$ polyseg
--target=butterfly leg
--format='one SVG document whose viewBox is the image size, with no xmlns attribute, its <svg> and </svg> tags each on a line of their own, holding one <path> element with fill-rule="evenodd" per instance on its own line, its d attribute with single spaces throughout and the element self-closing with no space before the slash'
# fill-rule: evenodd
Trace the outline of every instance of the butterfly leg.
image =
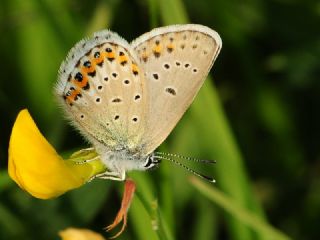
<svg viewBox="0 0 320 240">
<path fill-rule="evenodd" d="M 106 179 L 120 181 L 124 181 L 126 176 L 125 171 L 118 172 L 114 172 L 106 171 L 106 172 L 99 174 L 96 175 L 92 177 L 89 181 L 91 181 L 96 178 Z"/>
<path fill-rule="evenodd" d="M 77 152 L 81 153 L 85 153 L 94 151 L 94 148 L 93 147 L 89 147 L 89 148 L 82 149 Z"/>
<path fill-rule="evenodd" d="M 81 165 L 81 164 L 85 164 L 96 160 L 100 160 L 100 156 L 96 156 L 96 157 L 89 159 L 84 160 L 74 161 L 75 163 Z"/>
</svg>

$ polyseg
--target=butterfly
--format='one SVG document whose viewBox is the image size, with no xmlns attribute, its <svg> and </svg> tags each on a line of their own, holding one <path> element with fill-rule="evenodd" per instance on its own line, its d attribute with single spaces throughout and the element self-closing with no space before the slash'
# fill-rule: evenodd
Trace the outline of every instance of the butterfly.
<svg viewBox="0 0 320 240">
<path fill-rule="evenodd" d="M 55 91 L 67 116 L 71 122 L 91 144 L 108 170 L 96 176 L 100 178 L 116 180 L 125 180 L 127 171 L 134 170 L 146 170 L 155 167 L 162 159 L 166 159 L 164 153 L 155 153 L 156 149 L 168 136 L 194 99 L 218 55 L 222 46 L 222 41 L 217 32 L 205 26 L 192 24 L 176 25 L 157 28 L 141 36 L 129 43 L 114 32 L 107 30 L 94 33 L 93 37 L 79 41 L 70 51 L 65 61 L 61 64 Z"/>
</svg>

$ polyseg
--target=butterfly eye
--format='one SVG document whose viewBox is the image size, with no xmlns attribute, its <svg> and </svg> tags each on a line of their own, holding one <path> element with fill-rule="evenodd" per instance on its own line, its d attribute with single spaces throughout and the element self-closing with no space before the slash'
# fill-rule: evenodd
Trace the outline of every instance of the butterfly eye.
<svg viewBox="0 0 320 240">
<path fill-rule="evenodd" d="M 146 160 L 144 166 L 145 169 L 151 169 L 157 166 L 161 161 L 161 159 L 154 157 L 153 153 L 152 155 L 149 155 Z"/>
</svg>

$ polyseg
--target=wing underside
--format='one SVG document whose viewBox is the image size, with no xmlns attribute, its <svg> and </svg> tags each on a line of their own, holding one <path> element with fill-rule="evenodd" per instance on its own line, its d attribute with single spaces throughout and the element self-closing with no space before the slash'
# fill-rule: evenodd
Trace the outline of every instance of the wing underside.
<svg viewBox="0 0 320 240">
<path fill-rule="evenodd" d="M 156 29 L 141 36 L 132 43 L 133 50 L 136 52 L 146 76 L 146 86 L 149 96 L 149 109 L 146 115 L 146 129 L 143 138 L 146 154 L 148 154 L 153 151 L 164 141 L 192 102 L 203 83 L 221 48 L 222 44 L 219 35 L 214 31 L 209 28 L 203 26 L 190 24 L 165 27 Z"/>
</svg>

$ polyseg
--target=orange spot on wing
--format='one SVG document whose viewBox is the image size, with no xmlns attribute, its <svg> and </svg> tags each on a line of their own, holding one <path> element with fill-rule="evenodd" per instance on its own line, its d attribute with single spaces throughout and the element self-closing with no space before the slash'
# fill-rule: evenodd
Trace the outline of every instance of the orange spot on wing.
<svg viewBox="0 0 320 240">
<path fill-rule="evenodd" d="M 81 73 L 83 76 L 83 78 L 81 82 L 78 81 L 74 79 L 73 82 L 77 87 L 82 88 L 86 86 L 88 82 L 88 78 L 86 74 L 85 73 L 81 71 Z"/>
<path fill-rule="evenodd" d="M 170 42 L 167 46 L 168 49 L 174 49 L 174 45 L 171 43 Z"/>
<path fill-rule="evenodd" d="M 145 52 L 143 52 L 141 56 L 144 62 L 146 62 L 148 58 L 148 54 Z"/>
<path fill-rule="evenodd" d="M 137 65 L 133 63 L 132 66 L 132 71 L 134 74 L 138 74 L 139 70 L 139 69 Z"/>
<path fill-rule="evenodd" d="M 154 52 L 157 53 L 161 53 L 162 48 L 161 45 L 156 45 L 153 49 Z"/>
<path fill-rule="evenodd" d="M 124 55 L 119 57 L 119 61 L 120 63 L 128 61 L 128 58 Z"/>
<path fill-rule="evenodd" d="M 89 67 L 84 67 L 84 65 L 81 69 L 81 72 L 86 74 L 90 72 L 93 72 L 94 71 L 96 66 L 95 67 L 96 63 L 91 61 L 92 62 L 90 67 L 88 68 Z"/>
<path fill-rule="evenodd" d="M 71 94 L 70 95 L 66 97 L 66 99 L 68 103 L 73 103 L 71 102 L 75 101 L 75 99 L 80 92 L 80 90 L 76 89 L 75 90 L 71 90 Z"/>
<path fill-rule="evenodd" d="M 100 53 L 100 54 L 99 58 L 93 58 L 91 59 L 92 61 L 91 60 L 92 64 L 91 68 L 92 66 L 93 68 L 92 72 L 98 63 L 99 64 L 104 61 L 105 55 L 104 53 Z"/>
<path fill-rule="evenodd" d="M 107 52 L 106 55 L 107 58 L 115 58 L 115 56 L 114 52 L 109 52 L 111 53 Z"/>
</svg>

